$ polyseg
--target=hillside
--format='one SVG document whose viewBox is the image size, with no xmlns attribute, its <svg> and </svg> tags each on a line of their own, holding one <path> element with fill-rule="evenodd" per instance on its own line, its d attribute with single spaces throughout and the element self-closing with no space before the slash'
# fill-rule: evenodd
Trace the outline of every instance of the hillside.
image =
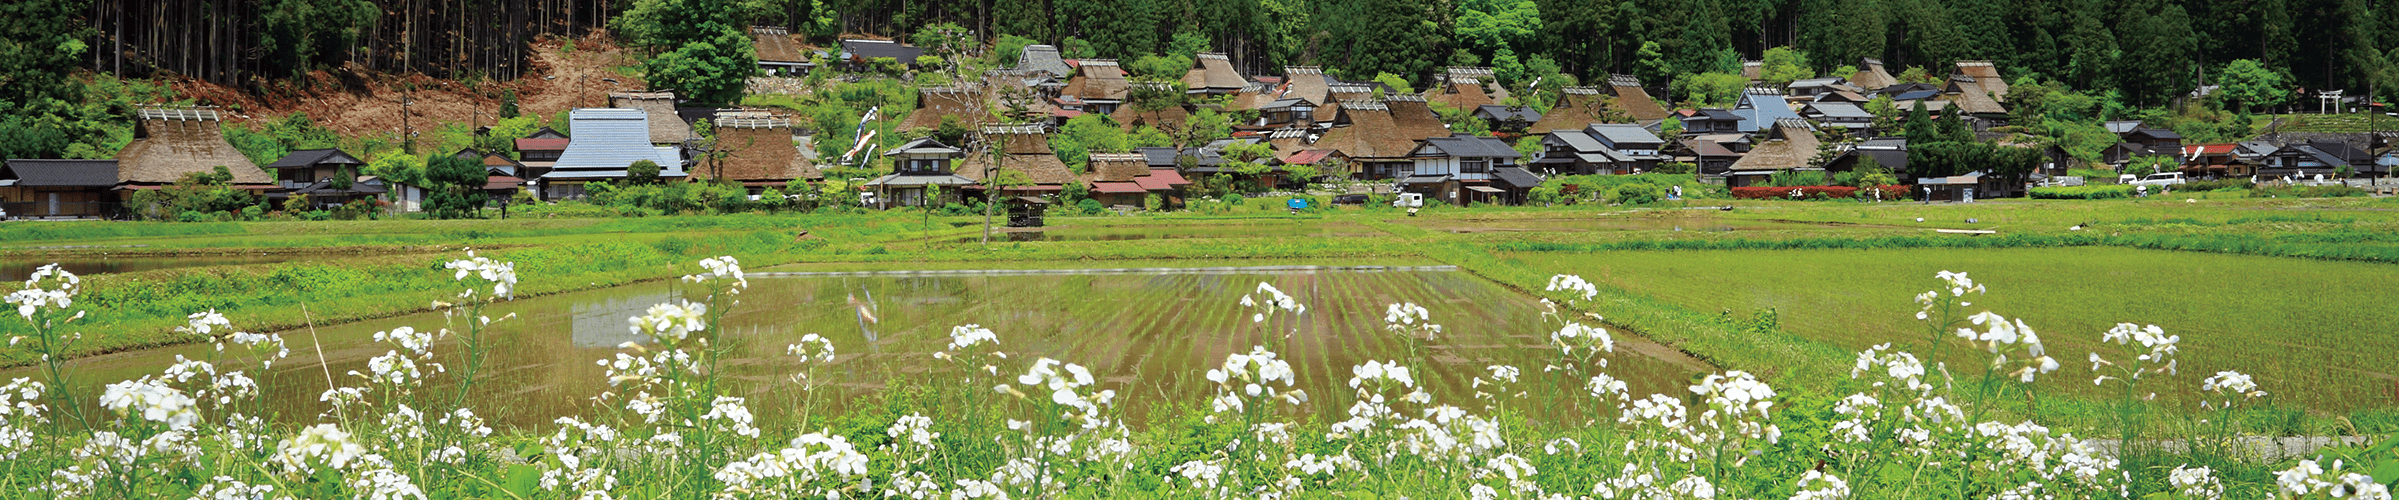
<svg viewBox="0 0 2399 500">
<path fill-rule="evenodd" d="M 230 120 L 241 123 L 280 118 L 296 112 L 306 112 L 316 123 L 345 137 L 398 136 L 412 122 L 420 137 L 440 123 L 492 124 L 504 90 L 515 89 L 523 115 L 548 117 L 574 107 L 605 106 L 609 89 L 645 89 L 635 56 L 600 34 L 572 40 L 550 39 L 532 44 L 532 68 L 523 79 L 502 82 L 440 79 L 419 74 L 395 75 L 369 71 L 357 65 L 311 72 L 305 80 L 277 81 L 258 93 L 192 78 L 175 78 L 171 85 L 178 97 L 233 110 Z M 404 107 L 401 102 L 413 84 L 413 102 Z"/>
</svg>

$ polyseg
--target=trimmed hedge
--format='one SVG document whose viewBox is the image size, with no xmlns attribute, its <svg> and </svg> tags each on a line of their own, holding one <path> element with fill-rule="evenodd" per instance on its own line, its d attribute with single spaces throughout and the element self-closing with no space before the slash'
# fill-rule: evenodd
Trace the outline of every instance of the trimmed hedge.
<svg viewBox="0 0 2399 500">
<path fill-rule="evenodd" d="M 1733 196 L 1738 199 L 1807 199 L 1830 198 L 1838 199 L 1862 196 L 1871 197 L 1872 190 L 1843 186 L 1799 186 L 1795 187 L 1741 187 L 1731 188 Z M 1872 188 L 1883 192 L 1881 199 L 1892 200 L 1906 200 L 1908 195 L 1908 188 L 1894 184 Z M 1799 192 L 1797 196 L 1792 195 L 1794 191 Z"/>
<path fill-rule="evenodd" d="M 2089 185 L 2085 186 L 2047 186 L 2030 188 L 2029 196 L 2037 199 L 2075 199 L 2086 200 L 2131 198 L 2134 193 L 2134 187 L 2127 185 Z"/>
</svg>

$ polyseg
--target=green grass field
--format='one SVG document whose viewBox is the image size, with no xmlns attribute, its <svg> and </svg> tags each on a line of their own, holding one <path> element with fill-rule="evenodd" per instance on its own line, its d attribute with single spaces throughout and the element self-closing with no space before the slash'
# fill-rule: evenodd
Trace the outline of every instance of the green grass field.
<svg viewBox="0 0 2399 500">
<path fill-rule="evenodd" d="M 2399 323 L 2399 268 L 2392 265 L 2099 247 L 1985 249 L 1642 251 L 1584 253 L 1524 252 L 1505 255 L 1546 272 L 1581 275 L 1595 283 L 1705 313 L 1725 311 L 1746 319 L 1759 310 L 1776 309 L 1781 330 L 1853 352 L 1881 343 L 1923 346 L 1928 334 L 1911 297 L 1940 284 L 1932 276 L 1942 270 L 1966 272 L 1991 289 L 1966 312 L 1989 310 L 2030 324 L 2067 368 L 2052 376 L 2046 389 L 2072 393 L 2089 392 L 2091 375 L 2084 353 L 2095 351 L 2114 361 L 2129 358 L 2125 348 L 2099 342 L 2100 334 L 2117 323 L 2155 324 L 2182 338 L 2182 375 L 2157 382 L 2159 397 L 2189 403 L 2200 379 L 2218 370 L 2237 370 L 2257 376 L 2261 383 L 2285 389 L 2278 396 L 2287 402 L 2333 411 L 2391 406 L 2399 394 L 2399 380 L 2387 355 L 2399 351 L 2399 339 L 2390 333 Z M 1969 373 L 1990 357 L 1946 336 L 1945 361 Z M 1772 365 L 1773 360 L 1731 360 Z"/>
</svg>

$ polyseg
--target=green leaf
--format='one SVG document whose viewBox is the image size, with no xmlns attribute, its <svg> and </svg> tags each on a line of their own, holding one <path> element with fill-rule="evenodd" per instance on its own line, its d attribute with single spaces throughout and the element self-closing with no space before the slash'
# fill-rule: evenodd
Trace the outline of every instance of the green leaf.
<svg viewBox="0 0 2399 500">
<path fill-rule="evenodd" d="M 505 490 L 520 498 L 528 498 L 534 496 L 539 486 L 540 472 L 532 466 L 524 464 L 512 464 L 508 466 L 506 479 L 504 483 Z"/>
</svg>

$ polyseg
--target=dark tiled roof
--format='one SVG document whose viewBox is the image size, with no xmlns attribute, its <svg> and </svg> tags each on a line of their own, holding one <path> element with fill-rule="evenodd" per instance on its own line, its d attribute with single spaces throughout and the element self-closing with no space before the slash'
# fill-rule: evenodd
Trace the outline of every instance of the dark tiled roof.
<svg viewBox="0 0 2399 500">
<path fill-rule="evenodd" d="M 1492 137 L 1458 134 L 1446 137 L 1426 138 L 1424 143 L 1435 147 L 1449 157 L 1516 158 L 1523 156 L 1504 142 Z"/>
<path fill-rule="evenodd" d="M 61 160 L 39 159 L 10 159 L 0 169 L 0 180 L 15 180 L 20 187 L 107 187 L 118 183 L 118 160 Z"/>
<path fill-rule="evenodd" d="M 866 58 L 890 57 L 902 63 L 913 63 L 916 58 L 925 54 L 924 48 L 909 46 L 893 41 L 861 40 L 854 39 L 841 41 L 842 49 L 851 57 Z"/>
<path fill-rule="evenodd" d="M 337 149 L 312 149 L 293 152 L 265 167 L 273 169 L 296 168 L 304 168 L 322 165 L 357 165 L 362 166 L 366 163 L 348 154 Z"/>
<path fill-rule="evenodd" d="M 1478 106 L 1478 113 L 1486 115 L 1492 119 L 1503 120 L 1513 118 L 1522 120 L 1528 123 L 1538 123 L 1542 118 L 1542 114 L 1534 108 L 1527 106 L 1512 106 L 1493 104 Z"/>
</svg>

